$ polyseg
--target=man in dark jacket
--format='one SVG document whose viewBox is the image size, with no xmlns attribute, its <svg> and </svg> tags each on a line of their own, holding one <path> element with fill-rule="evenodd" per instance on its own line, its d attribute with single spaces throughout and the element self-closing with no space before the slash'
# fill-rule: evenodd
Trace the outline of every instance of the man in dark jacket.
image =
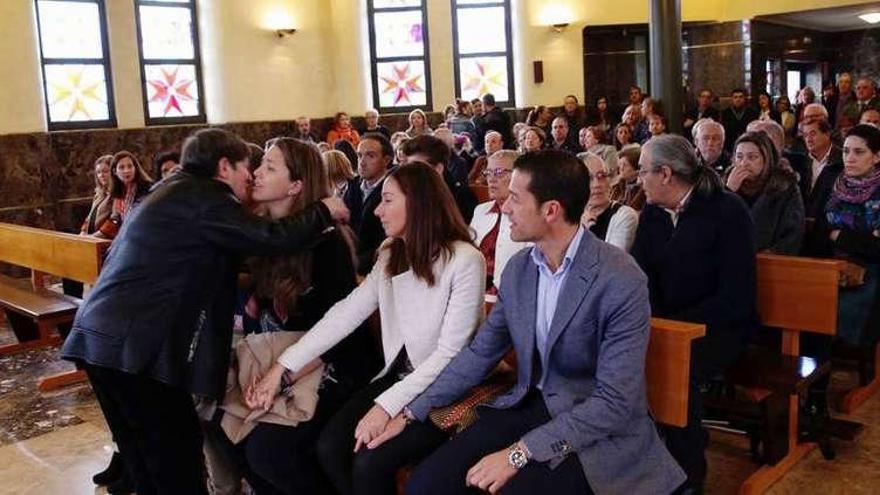
<svg viewBox="0 0 880 495">
<path fill-rule="evenodd" d="M 748 105 L 748 97 L 746 92 L 742 87 L 731 91 L 731 106 L 725 109 L 721 113 L 721 122 L 724 126 L 726 139 L 725 144 L 725 150 L 731 152 L 735 142 L 746 130 L 748 123 L 759 118 L 758 110 Z"/>
<path fill-rule="evenodd" d="M 206 494 L 201 432 L 193 403 L 193 396 L 221 397 L 224 393 L 230 354 L 236 278 L 239 254 L 275 255 L 306 247 L 333 223 L 333 217 L 346 218 L 347 211 L 338 198 L 312 205 L 295 217 L 276 223 L 249 214 L 240 203 L 247 199 L 250 180 L 247 145 L 232 133 L 217 129 L 204 129 L 187 138 L 182 150 L 182 171 L 161 183 L 134 211 L 115 240 L 97 283 L 81 307 L 62 350 L 62 357 L 83 364 L 128 469 L 135 481 L 137 494 Z"/>
<path fill-rule="evenodd" d="M 516 145 L 511 133 L 511 123 L 509 117 L 499 108 L 495 106 L 495 98 L 490 92 L 482 96 L 483 105 L 485 113 L 483 117 L 484 125 L 484 134 L 489 131 L 493 130 L 500 133 L 504 142 L 504 149 L 515 149 Z"/>
<path fill-rule="evenodd" d="M 358 177 L 352 180 L 344 195 L 344 201 L 351 214 L 350 224 L 357 238 L 357 274 L 364 276 L 371 270 L 375 260 L 376 251 L 385 238 L 385 231 L 374 211 L 381 201 L 382 187 L 389 164 L 393 161 L 394 151 L 390 142 L 384 135 L 376 133 L 367 133 L 362 137 L 357 149 L 358 163 Z"/>
<path fill-rule="evenodd" d="M 756 304 L 756 278 L 754 228 L 748 209 L 742 199 L 725 189 L 717 175 L 699 163 L 690 144 L 681 136 L 669 134 L 653 137 L 642 149 L 639 174 L 648 204 L 642 211 L 632 251 L 633 256 L 648 277 L 652 316 L 706 324 L 706 336 L 693 345 L 689 393 L 688 422 L 685 428 L 665 427 L 668 449 L 686 472 L 692 489 L 699 494 L 706 476 L 706 436 L 701 427 L 701 385 L 714 375 L 723 372 L 744 350 L 750 336 L 758 327 Z"/>
<path fill-rule="evenodd" d="M 407 162 L 421 161 L 433 167 L 442 177 L 452 194 L 458 208 L 465 222 L 469 224 L 478 201 L 466 182 L 455 179 L 446 167 L 451 151 L 445 143 L 436 137 L 424 135 L 408 140 L 403 146 L 403 153 L 406 157 Z"/>
</svg>

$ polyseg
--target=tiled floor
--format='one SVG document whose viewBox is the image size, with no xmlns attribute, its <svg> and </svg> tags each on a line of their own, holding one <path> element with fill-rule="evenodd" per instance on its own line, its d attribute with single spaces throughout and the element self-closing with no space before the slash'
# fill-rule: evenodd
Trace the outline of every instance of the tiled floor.
<svg viewBox="0 0 880 495">
<path fill-rule="evenodd" d="M 35 389 L 38 376 L 73 368 L 70 364 L 57 361 L 57 349 L 43 349 L 12 357 L 0 358 L 0 495 L 89 495 L 106 493 L 91 483 L 91 476 L 105 466 L 111 454 L 110 437 L 88 385 L 73 386 L 51 394 L 41 394 Z M 850 419 L 865 423 L 865 429 L 855 443 L 835 441 L 837 459 L 826 462 L 818 451 L 812 452 L 769 491 L 775 495 L 880 494 L 880 395 L 865 403 Z M 747 457 L 747 442 L 737 436 L 713 433 L 709 451 L 710 472 L 707 489 L 710 494 L 734 494 L 742 481 L 757 468 Z M 0 327 L 0 342 L 8 341 L 12 336 Z M 835 376 L 835 387 L 851 378 L 846 376 Z"/>
</svg>

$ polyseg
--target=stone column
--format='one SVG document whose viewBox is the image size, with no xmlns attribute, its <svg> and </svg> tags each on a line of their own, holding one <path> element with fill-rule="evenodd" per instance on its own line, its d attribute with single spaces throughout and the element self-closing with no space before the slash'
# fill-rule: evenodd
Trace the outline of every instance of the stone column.
<svg viewBox="0 0 880 495">
<path fill-rule="evenodd" d="M 650 8 L 649 30 L 650 34 L 650 69 L 651 79 L 650 96 L 661 101 L 667 117 L 667 131 L 672 132 L 682 132 L 683 100 L 682 73 L 682 32 L 680 0 L 649 0 Z"/>
</svg>

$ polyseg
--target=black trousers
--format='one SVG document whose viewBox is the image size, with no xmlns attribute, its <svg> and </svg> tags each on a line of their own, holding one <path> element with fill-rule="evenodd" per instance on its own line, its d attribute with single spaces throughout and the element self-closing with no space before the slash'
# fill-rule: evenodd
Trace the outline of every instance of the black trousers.
<svg viewBox="0 0 880 495">
<path fill-rule="evenodd" d="M 505 449 L 521 438 L 525 433 L 551 420 L 540 394 L 532 392 L 519 406 L 504 410 L 480 408 L 478 421 L 442 446 L 418 466 L 406 485 L 406 493 L 410 495 L 433 495 L 480 494 L 485 492 L 466 486 L 466 472 L 486 455 Z M 584 475 L 582 466 L 575 455 L 570 455 L 552 471 L 546 463 L 530 462 L 515 475 L 502 489 L 503 495 L 532 494 L 583 494 L 588 495 L 593 493 Z"/>
<path fill-rule="evenodd" d="M 126 463 L 126 467 L 135 483 L 138 495 L 162 495 L 169 494 L 207 495 L 202 448 L 202 434 L 191 396 L 187 391 L 170 386 L 149 378 L 112 369 L 85 364 L 84 367 L 115 440 Z"/>
<path fill-rule="evenodd" d="M 318 436 L 334 413 L 350 398 L 350 387 L 324 382 L 315 413 L 311 420 L 301 423 L 294 427 L 260 422 L 247 437 L 237 444 L 233 444 L 219 425 L 223 413 L 218 414 L 216 420 L 205 426 L 205 434 L 210 435 L 225 456 L 239 466 L 257 495 L 324 495 L 333 492 L 332 485 L 317 461 L 316 447 Z"/>
<path fill-rule="evenodd" d="M 339 493 L 343 495 L 394 495 L 396 491 L 396 473 L 401 468 L 419 461 L 432 452 L 447 439 L 447 435 L 430 423 L 419 423 L 410 425 L 398 436 L 371 450 L 364 447 L 357 453 L 353 453 L 355 443 L 354 432 L 359 421 L 375 404 L 373 400 L 399 380 L 393 372 L 388 375 L 375 381 L 354 395 L 330 420 L 319 436 L 317 450 L 319 462 Z"/>
</svg>

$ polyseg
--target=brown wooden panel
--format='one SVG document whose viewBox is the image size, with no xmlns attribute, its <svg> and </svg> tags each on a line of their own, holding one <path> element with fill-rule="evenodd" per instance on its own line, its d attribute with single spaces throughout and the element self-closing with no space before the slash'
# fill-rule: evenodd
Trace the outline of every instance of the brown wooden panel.
<svg viewBox="0 0 880 495">
<path fill-rule="evenodd" d="M 687 422 L 687 414 L 691 349 L 691 341 L 705 335 L 705 325 L 656 318 L 652 318 L 650 341 L 646 358 L 646 375 L 648 399 L 655 420 L 660 423 L 673 426 L 684 427 Z"/>
<path fill-rule="evenodd" d="M 758 254 L 757 261 L 758 299 L 757 303 L 762 323 L 767 326 L 832 335 L 836 334 L 839 278 L 845 262 L 837 260 L 826 260 L 798 257 L 763 254 Z"/>
<path fill-rule="evenodd" d="M 472 184 L 471 183 L 470 188 L 476 197 L 479 203 L 486 202 L 490 200 L 488 186 Z"/>
<path fill-rule="evenodd" d="M 103 253 L 109 246 L 109 241 L 86 236 L 81 236 L 4 223 L 0 223 L 0 260 L 11 264 L 29 268 L 33 270 L 87 283 L 94 283 L 99 273 Z"/>
</svg>

